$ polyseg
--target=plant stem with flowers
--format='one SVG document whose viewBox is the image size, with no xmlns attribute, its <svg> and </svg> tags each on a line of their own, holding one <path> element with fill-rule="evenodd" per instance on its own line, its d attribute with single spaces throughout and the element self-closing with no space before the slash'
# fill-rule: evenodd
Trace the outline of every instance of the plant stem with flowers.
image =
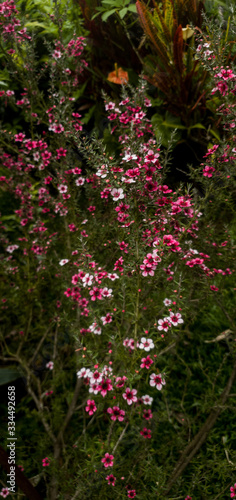
<svg viewBox="0 0 236 500">
<path fill-rule="evenodd" d="M 103 139 L 85 137 L 77 100 L 73 95 L 84 69 L 85 38 L 79 37 L 64 41 L 62 28 L 59 38 L 47 44 L 49 56 L 45 69 L 49 79 L 47 90 L 41 100 L 40 79 L 34 80 L 33 42 L 22 25 L 19 36 L 17 13 L 13 3 L 6 1 L 1 8 L 2 32 L 7 64 L 14 66 L 21 87 L 9 90 L 0 92 L 8 107 L 20 109 L 26 126 L 23 131 L 3 131 L 1 149 L 3 198 L 8 206 L 7 215 L 2 217 L 2 258 L 4 331 L 1 337 L 1 361 L 19 367 L 26 383 L 18 417 L 23 439 L 30 446 L 25 429 L 30 420 L 33 442 L 38 444 L 32 466 L 23 450 L 20 460 L 29 476 L 44 467 L 42 489 L 50 500 L 58 498 L 110 498 L 110 488 L 117 498 L 146 498 L 146 484 L 150 489 L 150 498 L 161 498 L 174 485 L 182 495 L 186 494 L 185 482 L 200 498 L 203 492 L 194 479 L 199 469 L 195 464 L 188 474 L 185 470 L 221 413 L 215 406 L 223 387 L 227 388 L 221 401 L 223 407 L 230 395 L 234 368 L 233 346 L 227 350 L 227 362 L 221 363 L 225 348 L 215 342 L 210 348 L 205 341 L 223 331 L 235 329 L 232 299 L 235 256 L 232 227 L 218 227 L 217 210 L 226 204 L 232 222 L 234 215 L 233 197 L 235 149 L 233 134 L 235 74 L 232 68 L 209 68 L 216 86 L 211 89 L 223 101 L 219 111 L 224 117 L 228 143 L 212 145 L 195 173 L 205 190 L 202 200 L 183 185 L 173 191 L 168 184 L 168 174 L 162 166 L 162 155 L 147 113 L 150 103 L 146 96 L 147 86 L 141 79 L 138 89 L 123 88 L 120 102 L 104 97 L 109 124 L 108 133 L 115 143 L 114 152 L 109 151 Z M 27 67 L 12 59 L 11 49 L 29 53 Z M 200 345 L 206 367 L 195 358 Z M 231 473 L 230 464 L 222 461 L 227 476 Z M 201 411 L 209 415 L 203 428 Z M 185 449 L 181 463 L 177 461 L 181 449 Z M 185 447 L 192 433 L 196 437 Z M 176 461 L 179 469 L 171 475 Z"/>
</svg>

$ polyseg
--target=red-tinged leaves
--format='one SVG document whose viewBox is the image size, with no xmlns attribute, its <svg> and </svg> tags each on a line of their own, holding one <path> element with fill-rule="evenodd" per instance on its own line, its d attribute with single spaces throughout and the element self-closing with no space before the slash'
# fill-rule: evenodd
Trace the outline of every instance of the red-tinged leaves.
<svg viewBox="0 0 236 500">
<path fill-rule="evenodd" d="M 183 71 L 183 40 L 182 27 L 180 24 L 176 31 L 174 37 L 173 50 L 174 62 L 179 74 L 182 75 Z"/>
<path fill-rule="evenodd" d="M 169 59 L 167 54 L 167 50 L 163 43 L 161 42 L 157 29 L 154 25 L 151 14 L 149 10 L 144 3 L 139 0 L 137 0 L 136 4 L 137 12 L 139 16 L 140 22 L 146 35 L 149 37 L 155 49 L 158 56 L 165 67 L 170 73 L 172 73 L 172 69 L 169 64 Z"/>
</svg>

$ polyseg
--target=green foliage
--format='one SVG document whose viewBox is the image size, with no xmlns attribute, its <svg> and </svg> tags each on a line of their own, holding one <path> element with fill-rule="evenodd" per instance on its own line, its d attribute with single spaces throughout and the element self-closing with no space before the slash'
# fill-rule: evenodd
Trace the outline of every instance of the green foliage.
<svg viewBox="0 0 236 500">
<path fill-rule="evenodd" d="M 29 30 L 33 39 L 18 43 L 13 39 L 4 39 L 5 48 L 3 64 L 9 91 L 14 89 L 18 97 L 1 95 L 1 105 L 6 107 L 1 136 L 1 269 L 1 314 L 0 359 L 3 364 L 0 374 L 3 447 L 7 448 L 7 387 L 14 384 L 16 391 L 17 464 L 24 466 L 24 472 L 44 499 L 126 499 L 129 490 L 136 490 L 138 499 L 168 500 L 190 496 L 197 500 L 229 497 L 229 486 L 234 483 L 235 461 L 235 390 L 230 386 L 227 398 L 222 402 L 222 397 L 235 369 L 235 315 L 234 284 L 236 219 L 235 215 L 234 126 L 234 79 L 228 81 L 228 93 L 209 94 L 218 82 L 213 66 L 225 67 L 232 64 L 228 28 L 224 35 L 225 51 L 217 44 L 219 35 L 208 24 L 209 36 L 206 40 L 216 57 L 211 62 L 200 52 L 195 60 L 190 51 L 184 54 L 183 30 L 176 20 L 185 4 L 168 1 L 164 5 L 158 4 L 150 15 L 146 11 L 148 30 L 153 16 L 159 42 L 168 47 L 160 64 L 165 64 L 171 54 L 173 66 L 179 75 L 200 67 L 209 75 L 208 105 L 219 107 L 217 117 L 225 128 L 222 142 L 211 145 L 212 151 L 191 170 L 189 180 L 196 183 L 198 190 L 186 183 L 169 190 L 169 157 L 158 145 L 162 142 L 169 153 L 176 139 L 207 129 L 211 142 L 217 137 L 217 129 L 208 130 L 208 123 L 196 112 L 195 120 L 185 121 L 180 113 L 173 114 L 168 108 L 161 114 L 163 100 L 154 96 L 152 111 L 146 96 L 148 86 L 142 79 L 136 89 L 128 85 L 109 96 L 103 93 L 109 116 L 103 129 L 100 122 L 106 117 L 99 92 L 90 97 L 91 79 L 104 69 L 91 67 L 91 73 L 87 73 L 79 58 L 68 56 L 67 44 L 74 35 L 68 24 L 64 30 L 55 12 L 55 24 L 62 46 L 60 57 L 54 55 L 57 36 L 42 19 L 52 5 L 35 10 L 33 2 L 20 6 L 30 5 Z M 107 373 L 114 388 L 105 395 L 89 392 L 88 377 L 78 378 L 77 373 L 82 368 Z M 125 389 L 116 386 L 116 376 L 127 376 L 127 387 L 136 388 L 139 401 L 129 406 L 123 397 Z M 179 310 L 185 322 L 160 331 L 157 321 Z M 155 253 L 161 257 L 152 275 L 141 272 L 143 260 Z M 184 452 L 201 430 L 205 439 L 199 449 L 195 447 L 186 468 Z M 94 286 L 112 288 L 111 296 L 92 301 L 90 293 Z M 126 411 L 125 420 L 112 421 L 107 409 L 116 404 Z M 166 384 L 160 391 L 150 385 L 151 372 L 165 376 Z M 134 343 L 147 334 L 156 346 L 148 353 Z M 101 20 L 86 11 L 88 23 L 100 34 Z M 114 454 L 114 467 L 106 470 L 101 462 L 106 452 Z M 218 416 L 213 426 L 204 433 L 202 429 L 208 417 L 217 412 Z M 95 399 L 97 411 L 91 416 L 86 409 L 88 399 Z M 149 353 L 153 361 L 151 369 L 141 368 L 142 360 Z M 11 115 L 20 107 L 20 120 L 9 129 Z M 120 201 L 129 204 L 120 215 L 127 214 L 127 219 L 117 220 Z M 26 89 L 29 102 L 17 105 L 16 101 Z M 139 433 L 144 427 L 151 428 L 151 439 L 146 439 Z M 93 276 L 92 285 L 84 286 L 82 279 L 86 273 Z M 175 239 L 179 248 L 165 244 L 164 235 Z M 115 487 L 109 485 L 106 477 L 113 472 L 117 479 Z M 145 405 L 140 398 L 151 393 L 152 406 Z M 93 118 L 100 136 L 89 134 Z M 117 201 L 112 190 L 122 189 L 124 196 Z M 46 29 L 44 50 L 37 50 L 43 39 L 41 29 Z M 16 56 L 7 53 L 11 43 L 16 44 Z M 102 316 L 112 313 L 112 321 L 104 325 Z M 66 23 L 65 3 L 58 7 Z M 133 349 L 124 345 L 127 339 L 134 340 Z M 101 335 L 92 332 L 94 326 L 103 328 Z M 145 409 L 151 409 L 152 419 L 146 420 Z M 178 460 L 183 464 L 179 474 L 175 477 Z M 202 175 L 206 166 L 213 169 L 212 174 Z M 50 465 L 43 467 L 43 457 L 50 458 Z M 110 15 L 107 34 L 114 27 Z M 90 47 L 91 60 L 99 52 Z M 129 245 L 127 253 L 121 249 L 121 242 Z M 2 486 L 6 484 L 5 472 L 1 471 Z M 122 256 L 123 262 L 120 270 L 116 260 Z M 117 273 L 119 279 L 108 277 L 108 273 Z M 205 262 L 190 264 L 197 257 Z M 172 301 L 167 307 L 163 302 L 167 297 Z M 20 129 L 24 137 L 16 136 Z M 17 496 L 25 497 L 18 489 Z"/>
<path fill-rule="evenodd" d="M 102 0 L 102 6 L 95 9 L 99 12 L 93 15 L 92 20 L 96 18 L 98 15 L 102 15 L 101 16 L 102 21 L 106 22 L 109 18 L 112 15 L 117 13 L 121 20 L 122 19 L 126 16 L 127 13 L 136 13 L 136 7 L 134 3 L 131 3 L 131 0 Z"/>
</svg>

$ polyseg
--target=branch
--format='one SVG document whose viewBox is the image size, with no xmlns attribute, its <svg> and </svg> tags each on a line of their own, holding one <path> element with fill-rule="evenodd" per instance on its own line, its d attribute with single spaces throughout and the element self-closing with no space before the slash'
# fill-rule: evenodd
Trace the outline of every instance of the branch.
<svg viewBox="0 0 236 500">
<path fill-rule="evenodd" d="M 119 437 L 118 440 L 115 445 L 112 451 L 112 454 L 115 453 L 116 450 L 126 431 L 128 427 L 129 423 L 128 421 L 125 427 Z"/>
<path fill-rule="evenodd" d="M 82 379 L 77 379 L 76 384 L 72 401 L 71 402 L 66 415 L 63 423 L 57 437 L 54 442 L 54 460 L 58 461 L 61 453 L 61 449 L 63 444 L 63 436 L 66 429 L 73 415 L 76 408 L 77 401 L 81 386 L 82 386 Z M 58 477 L 54 474 L 52 478 L 50 492 L 50 500 L 56 500 L 57 496 L 58 486 Z"/>
</svg>

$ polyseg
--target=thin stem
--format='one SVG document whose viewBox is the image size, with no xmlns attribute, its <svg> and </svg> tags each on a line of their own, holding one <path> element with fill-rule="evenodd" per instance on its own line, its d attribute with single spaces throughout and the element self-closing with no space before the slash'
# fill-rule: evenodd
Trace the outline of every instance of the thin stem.
<svg viewBox="0 0 236 500">
<path fill-rule="evenodd" d="M 117 442 L 114 447 L 112 451 L 112 454 L 115 453 L 116 450 L 119 444 L 123 438 L 124 435 L 128 427 L 129 423 L 128 421 L 125 427 L 119 437 Z"/>
</svg>

